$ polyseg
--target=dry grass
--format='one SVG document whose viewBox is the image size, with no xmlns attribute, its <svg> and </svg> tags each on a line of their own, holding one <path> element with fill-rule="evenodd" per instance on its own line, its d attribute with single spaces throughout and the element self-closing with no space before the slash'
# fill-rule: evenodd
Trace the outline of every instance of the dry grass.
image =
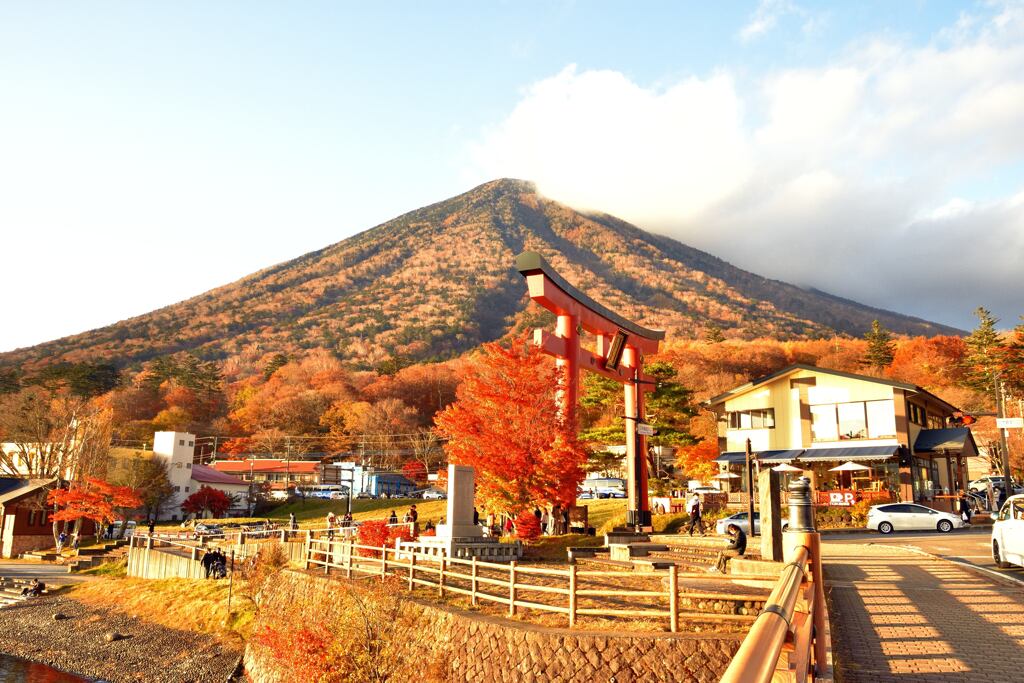
<svg viewBox="0 0 1024 683">
<path fill-rule="evenodd" d="M 133 578 L 104 578 L 83 583 L 72 590 L 71 597 L 84 603 L 119 611 L 174 629 L 195 631 L 223 637 L 248 636 L 254 614 L 254 604 L 239 594 L 239 581 L 235 582 L 230 619 L 228 612 L 228 580 L 193 580 L 181 579 L 149 580 Z"/>
</svg>

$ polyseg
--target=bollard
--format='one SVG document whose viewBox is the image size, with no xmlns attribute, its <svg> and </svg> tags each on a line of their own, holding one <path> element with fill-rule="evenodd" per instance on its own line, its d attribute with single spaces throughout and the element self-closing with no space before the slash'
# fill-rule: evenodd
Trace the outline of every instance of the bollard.
<svg viewBox="0 0 1024 683">
<path fill-rule="evenodd" d="M 815 532 L 814 519 L 814 509 L 811 496 L 810 481 L 808 477 L 799 477 L 790 482 L 788 487 L 789 497 L 789 510 L 790 520 L 788 530 L 792 532 Z"/>
</svg>

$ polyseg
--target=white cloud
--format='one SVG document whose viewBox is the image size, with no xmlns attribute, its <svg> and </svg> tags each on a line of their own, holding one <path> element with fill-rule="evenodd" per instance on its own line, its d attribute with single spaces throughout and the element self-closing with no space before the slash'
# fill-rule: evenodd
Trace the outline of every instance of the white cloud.
<svg viewBox="0 0 1024 683">
<path fill-rule="evenodd" d="M 789 14 L 802 14 L 802 10 L 797 6 L 788 0 L 762 0 L 757 8 L 752 14 L 747 23 L 739 31 L 737 35 L 741 41 L 746 42 L 754 40 L 771 31 L 777 24 L 780 18 Z M 814 30 L 814 22 L 805 23 L 805 30 L 810 31 Z"/>
<path fill-rule="evenodd" d="M 981 187 L 992 177 L 1003 187 L 1024 181 L 1009 174 L 1024 165 L 1024 9 L 1007 5 L 989 22 L 965 15 L 928 45 L 913 47 L 890 40 L 867 40 L 846 49 L 840 58 L 819 67 L 773 71 L 748 82 L 724 70 L 664 87 L 644 87 L 615 71 L 579 71 L 573 66 L 530 87 L 508 117 L 483 135 L 471 151 L 478 177 L 512 176 L 534 179 L 543 193 L 577 207 L 603 210 L 709 251 L 754 272 L 826 290 L 877 305 L 960 325 L 971 325 L 970 310 L 984 303 L 1012 322 L 1021 311 L 1024 271 L 1017 262 L 1024 251 L 1024 204 L 1018 195 L 992 201 L 990 193 L 964 197 L 963 186 Z M 779 7 L 765 2 L 761 26 L 769 26 Z"/>
</svg>

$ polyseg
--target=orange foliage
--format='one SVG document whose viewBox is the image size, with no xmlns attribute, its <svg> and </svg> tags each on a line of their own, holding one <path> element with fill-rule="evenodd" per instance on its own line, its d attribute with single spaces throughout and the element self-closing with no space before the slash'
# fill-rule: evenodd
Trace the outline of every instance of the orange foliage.
<svg viewBox="0 0 1024 683">
<path fill-rule="evenodd" d="M 705 439 L 694 445 L 681 447 L 677 452 L 677 466 L 685 472 L 687 477 L 691 479 L 698 479 L 702 481 L 707 481 L 718 472 L 718 466 L 714 461 L 719 456 L 717 437 L 713 439 Z"/>
<path fill-rule="evenodd" d="M 450 439 L 444 448 L 452 462 L 473 466 L 476 472 L 477 494 L 488 510 L 517 513 L 538 503 L 569 505 L 574 501 L 578 484 L 583 478 L 586 455 L 575 434 L 562 420 L 556 407 L 555 393 L 560 381 L 560 375 L 551 359 L 524 340 L 517 340 L 510 349 L 491 342 L 465 368 L 455 402 L 436 417 L 438 433 Z"/>
<path fill-rule="evenodd" d="M 51 516 L 54 521 L 72 521 L 82 518 L 91 520 L 100 525 L 113 521 L 116 517 L 117 511 L 124 511 L 136 508 L 142 505 L 142 500 L 136 489 L 126 486 L 116 486 L 99 478 L 88 478 L 84 483 L 76 482 L 66 489 L 60 488 L 52 489 L 47 496 L 47 503 L 60 509 Z"/>
</svg>

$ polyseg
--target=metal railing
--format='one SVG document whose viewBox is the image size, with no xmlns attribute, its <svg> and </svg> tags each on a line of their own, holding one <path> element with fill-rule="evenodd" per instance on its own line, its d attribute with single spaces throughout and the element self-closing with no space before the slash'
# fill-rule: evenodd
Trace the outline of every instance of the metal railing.
<svg viewBox="0 0 1024 683">
<path fill-rule="evenodd" d="M 814 529 L 809 480 L 803 477 L 791 482 L 789 489 L 790 527 L 783 535 L 785 564 L 764 608 L 751 628 L 721 680 L 725 683 L 768 683 L 772 681 L 808 681 L 828 677 L 830 673 L 829 650 L 829 633 L 821 567 L 820 536 Z"/>
</svg>

